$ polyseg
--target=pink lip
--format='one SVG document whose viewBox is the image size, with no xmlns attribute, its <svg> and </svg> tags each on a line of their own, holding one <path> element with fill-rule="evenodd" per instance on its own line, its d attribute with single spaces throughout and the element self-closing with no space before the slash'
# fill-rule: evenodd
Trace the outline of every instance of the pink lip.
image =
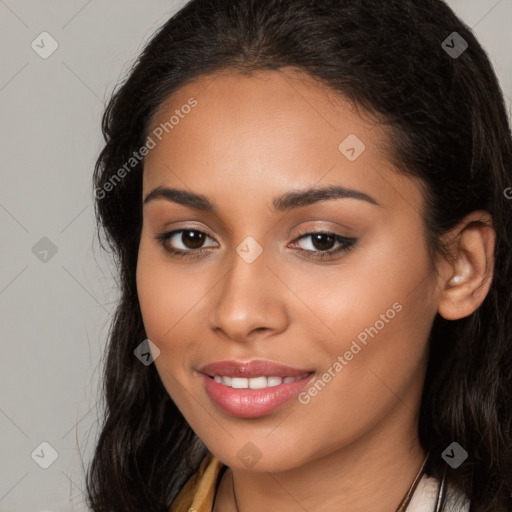
<svg viewBox="0 0 512 512">
<path fill-rule="evenodd" d="M 290 367 L 263 360 L 257 360 L 249 363 L 240 363 L 233 361 L 222 361 L 204 366 L 201 371 L 205 389 L 211 400 L 224 412 L 230 415 L 242 418 L 255 418 L 269 414 L 298 395 L 305 386 L 314 376 L 314 372 Z M 213 379 L 213 375 L 248 378 L 261 376 L 296 377 L 308 373 L 305 377 L 296 381 L 262 389 L 236 389 L 217 382 Z"/>
<path fill-rule="evenodd" d="M 246 363 L 226 360 L 212 363 L 202 367 L 199 371 L 204 374 L 208 375 L 212 377 L 216 375 L 234 377 L 244 377 L 248 378 L 262 376 L 293 377 L 297 377 L 311 371 L 307 369 L 300 369 L 291 367 L 265 360 L 254 360 Z"/>
</svg>

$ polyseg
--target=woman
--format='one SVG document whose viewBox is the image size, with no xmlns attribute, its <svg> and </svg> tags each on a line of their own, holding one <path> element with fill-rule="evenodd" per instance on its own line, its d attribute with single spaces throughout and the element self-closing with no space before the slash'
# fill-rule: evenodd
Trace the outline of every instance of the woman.
<svg viewBox="0 0 512 512">
<path fill-rule="evenodd" d="M 119 266 L 122 296 L 111 329 L 105 372 L 106 415 L 88 475 L 88 498 L 93 511 L 296 511 L 504 511 L 512 509 L 511 384 L 512 374 L 511 231 L 512 142 L 503 97 L 489 60 L 469 29 L 439 0 L 374 1 L 238 0 L 191 0 L 149 42 L 124 84 L 116 91 L 105 112 L 103 126 L 106 141 L 94 174 L 97 217 Z"/>
</svg>

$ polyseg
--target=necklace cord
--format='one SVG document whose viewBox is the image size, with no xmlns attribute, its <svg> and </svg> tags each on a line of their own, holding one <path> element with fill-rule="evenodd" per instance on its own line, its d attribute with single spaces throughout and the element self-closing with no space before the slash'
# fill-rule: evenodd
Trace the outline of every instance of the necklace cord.
<svg viewBox="0 0 512 512">
<path fill-rule="evenodd" d="M 435 512 L 441 512 L 442 508 L 444 508 L 445 495 L 446 487 L 446 466 L 444 466 L 442 478 L 439 488 L 437 497 L 437 501 L 436 505 Z"/>
<path fill-rule="evenodd" d="M 420 480 L 423 475 L 425 471 L 426 464 L 430 454 L 430 452 L 428 452 L 425 457 L 421 466 L 410 487 L 395 512 L 404 512 L 407 508 L 418 485 Z"/>
</svg>

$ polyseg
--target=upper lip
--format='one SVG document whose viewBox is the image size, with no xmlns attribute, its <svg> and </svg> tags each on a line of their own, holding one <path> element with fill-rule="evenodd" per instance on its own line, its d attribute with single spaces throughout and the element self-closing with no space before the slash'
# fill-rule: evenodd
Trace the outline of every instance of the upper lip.
<svg viewBox="0 0 512 512">
<path fill-rule="evenodd" d="M 216 375 L 220 376 L 253 378 L 254 377 L 264 376 L 268 377 L 272 376 L 283 377 L 297 377 L 311 372 L 311 370 L 295 368 L 267 360 L 255 360 L 248 362 L 242 362 L 231 360 L 225 360 L 208 364 L 202 367 L 199 371 L 204 374 L 208 375 L 212 377 Z"/>
</svg>

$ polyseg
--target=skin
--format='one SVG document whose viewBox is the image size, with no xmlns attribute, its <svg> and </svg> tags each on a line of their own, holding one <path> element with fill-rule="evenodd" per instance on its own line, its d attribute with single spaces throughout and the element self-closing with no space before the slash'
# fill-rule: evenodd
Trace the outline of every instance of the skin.
<svg viewBox="0 0 512 512">
<path fill-rule="evenodd" d="M 428 256 L 423 223 L 423 196 L 418 182 L 395 172 L 382 147 L 389 134 L 338 95 L 298 72 L 282 70 L 240 75 L 232 71 L 205 76 L 183 87 L 161 107 L 151 126 L 164 122 L 192 96 L 199 102 L 146 156 L 143 178 L 143 198 L 157 186 L 168 186 L 206 195 L 219 207 L 215 215 L 160 198 L 145 203 L 137 272 L 138 295 L 147 335 L 161 350 L 155 364 L 164 385 L 194 431 L 218 459 L 230 467 L 221 480 L 214 511 L 235 512 L 231 478 L 235 482 L 238 510 L 394 512 L 426 457 L 417 436 L 419 406 L 426 369 L 429 330 L 437 313 L 451 320 L 472 314 L 486 296 L 492 276 L 494 231 L 473 221 L 490 219 L 485 212 L 473 212 L 446 237 L 458 237 L 460 246 L 451 259 L 438 258 L 436 270 Z M 206 363 L 228 359 L 243 361 L 262 358 L 322 374 L 349 349 L 352 341 L 397 302 L 403 307 L 323 389 L 305 405 L 294 399 L 270 414 L 257 418 L 238 418 L 225 414 L 209 399 L 197 370 Z M 291 190 L 337 184 L 372 196 L 380 206 L 352 198 L 331 199 L 285 212 L 273 212 L 272 199 Z M 155 237 L 162 233 L 184 228 L 204 231 L 209 252 L 200 259 L 172 257 Z M 309 232 L 323 230 L 358 240 L 354 248 L 324 260 L 314 259 L 297 249 L 322 252 L 309 236 L 298 241 L 299 229 Z M 355 161 L 349 161 L 337 148 L 349 134 L 356 134 L 367 148 Z M 249 264 L 235 250 L 247 236 L 253 236 L 264 252 Z M 250 441 L 262 456 L 250 469 L 236 453 Z M 184 246 L 180 233 L 167 243 L 179 249 L 193 251 L 195 246 Z"/>
</svg>

